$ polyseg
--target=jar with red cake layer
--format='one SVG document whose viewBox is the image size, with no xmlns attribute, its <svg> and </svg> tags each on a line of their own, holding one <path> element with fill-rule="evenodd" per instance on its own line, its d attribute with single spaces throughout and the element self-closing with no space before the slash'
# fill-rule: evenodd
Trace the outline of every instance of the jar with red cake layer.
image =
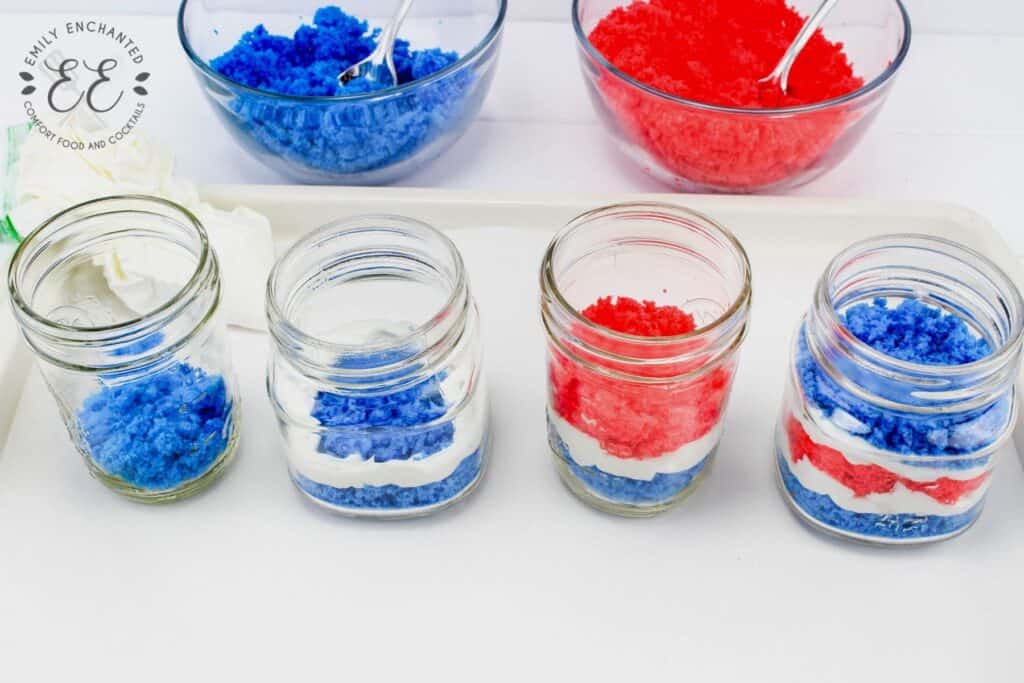
<svg viewBox="0 0 1024 683">
<path fill-rule="evenodd" d="M 775 460 L 784 495 L 800 519 L 834 535 L 875 544 L 921 544 L 949 538 L 966 530 L 980 518 L 998 455 L 1012 432 L 1018 407 L 1014 391 L 1024 340 L 1024 301 L 1010 277 L 990 260 L 964 246 L 938 238 L 912 235 L 891 235 L 856 243 L 839 254 L 823 273 L 792 345 L 789 379 L 775 437 Z"/>
<path fill-rule="evenodd" d="M 651 516 L 680 502 L 706 475 L 722 433 L 723 419 L 742 342 L 746 335 L 751 299 L 750 265 L 743 248 L 731 233 L 707 217 L 678 206 L 652 203 L 609 206 L 578 217 L 554 238 L 545 255 L 541 272 L 541 309 L 548 340 L 548 438 L 556 466 L 567 487 L 582 500 L 601 510 L 628 516 Z"/>
</svg>

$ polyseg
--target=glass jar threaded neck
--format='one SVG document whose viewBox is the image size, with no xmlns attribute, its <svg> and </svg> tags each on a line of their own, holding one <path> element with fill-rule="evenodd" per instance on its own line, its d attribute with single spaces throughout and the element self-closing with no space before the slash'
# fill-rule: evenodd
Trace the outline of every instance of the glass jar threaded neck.
<svg viewBox="0 0 1024 683">
<path fill-rule="evenodd" d="M 1024 305 L 1019 291 L 1007 274 L 982 255 L 966 247 L 941 238 L 907 234 L 868 239 L 848 247 L 832 261 L 817 284 L 811 309 L 805 319 L 802 338 L 813 358 L 834 382 L 857 398 L 886 409 L 910 413 L 961 413 L 987 407 L 1011 390 L 1018 374 L 1024 330 Z M 992 352 L 980 360 L 959 364 L 933 364 L 900 359 L 878 350 L 853 334 L 843 321 L 844 312 L 856 305 L 881 301 L 890 302 L 917 301 L 963 320 L 971 334 L 985 340 Z"/>
<path fill-rule="evenodd" d="M 139 195 L 104 197 L 73 206 L 48 219 L 26 237 L 12 257 L 8 273 L 8 285 L 14 314 L 29 345 L 47 362 L 85 371 L 126 371 L 167 358 L 213 317 L 219 303 L 221 286 L 218 264 L 203 226 L 189 210 L 162 198 Z"/>
<path fill-rule="evenodd" d="M 701 374 L 734 354 L 746 336 L 751 300 L 751 273 L 746 253 L 731 232 L 705 216 L 676 205 L 657 203 L 634 203 L 609 206 L 583 214 L 569 223 L 551 242 L 541 266 L 541 313 L 548 338 L 564 354 L 602 374 L 639 382 L 676 381 Z M 640 336 L 618 332 L 589 320 L 583 313 L 585 307 L 606 296 L 629 297 L 641 302 L 655 302 L 676 306 L 694 319 L 694 331 L 670 336 Z"/>
<path fill-rule="evenodd" d="M 273 340 L 288 362 L 302 375 L 327 387 L 365 393 L 392 392 L 431 376 L 441 367 L 463 337 L 472 306 L 463 260 L 450 239 L 428 224 L 399 216 L 373 215 L 351 218 L 324 226 L 296 242 L 276 264 L 267 284 L 267 319 Z"/>
</svg>

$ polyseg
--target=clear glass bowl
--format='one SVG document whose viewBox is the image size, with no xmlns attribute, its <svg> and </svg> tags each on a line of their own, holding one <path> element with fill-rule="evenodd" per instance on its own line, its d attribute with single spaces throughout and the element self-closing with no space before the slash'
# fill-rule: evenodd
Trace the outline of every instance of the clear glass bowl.
<svg viewBox="0 0 1024 683">
<path fill-rule="evenodd" d="M 573 20 L 585 80 L 599 116 L 625 154 L 655 178 L 682 191 L 749 192 L 786 189 L 801 185 L 832 169 L 850 153 L 877 115 L 908 52 L 911 35 L 910 19 L 900 0 L 866 0 L 839 4 L 822 28 L 829 39 L 842 42 L 856 73 L 866 85 L 842 97 L 810 105 L 773 109 L 745 109 L 710 105 L 673 96 L 641 82 L 618 70 L 587 39 L 597 24 L 614 9 L 630 5 L 633 0 L 573 0 Z M 789 4 L 806 16 L 819 4 L 819 0 L 792 0 Z"/>
<path fill-rule="evenodd" d="M 458 52 L 460 60 L 428 77 L 383 91 L 334 97 L 307 97 L 277 94 L 250 88 L 221 75 L 210 66 L 210 61 L 231 49 L 243 34 L 261 23 L 273 34 L 291 36 L 302 23 L 311 23 L 316 10 L 331 1 L 295 2 L 291 0 L 183 0 L 178 17 L 179 38 L 206 95 L 230 134 L 250 153 L 270 167 L 298 181 L 308 183 L 360 185 L 387 184 L 416 171 L 446 151 L 464 133 L 480 109 L 493 77 L 508 0 L 421 0 L 415 4 L 400 33 L 415 49 L 435 47 Z M 383 3 L 366 0 L 344 0 L 342 10 L 369 22 L 371 28 L 384 26 L 397 6 L 397 0 Z"/>
</svg>

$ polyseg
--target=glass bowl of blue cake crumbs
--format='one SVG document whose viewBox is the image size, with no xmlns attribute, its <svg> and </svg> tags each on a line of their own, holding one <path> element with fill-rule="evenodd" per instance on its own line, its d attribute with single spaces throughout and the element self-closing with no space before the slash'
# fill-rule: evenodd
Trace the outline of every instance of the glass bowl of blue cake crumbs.
<svg viewBox="0 0 1024 683">
<path fill-rule="evenodd" d="M 371 54 L 399 1 L 345 0 L 343 6 L 320 6 L 324 2 L 183 0 L 178 17 L 179 38 L 201 86 L 227 130 L 241 146 L 272 169 L 298 182 L 323 184 L 374 185 L 391 183 L 420 169 L 452 146 L 467 130 L 480 109 L 492 81 L 508 0 L 419 0 L 399 30 L 394 52 L 397 85 L 386 74 L 373 80 L 360 76 L 341 84 L 337 76 Z"/>
</svg>

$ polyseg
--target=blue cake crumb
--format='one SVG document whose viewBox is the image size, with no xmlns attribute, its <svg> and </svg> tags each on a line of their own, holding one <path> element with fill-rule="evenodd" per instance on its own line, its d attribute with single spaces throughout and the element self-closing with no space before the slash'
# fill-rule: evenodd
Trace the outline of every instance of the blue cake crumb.
<svg viewBox="0 0 1024 683">
<path fill-rule="evenodd" d="M 389 75 L 385 81 L 356 78 L 343 85 L 338 82 L 338 74 L 369 56 L 375 47 L 381 30 L 377 29 L 371 33 L 367 22 L 347 14 L 339 8 L 330 6 L 319 9 L 314 16 L 313 25 L 299 26 L 292 38 L 272 34 L 261 24 L 245 34 L 231 50 L 211 61 L 211 66 L 222 75 L 252 88 L 275 93 L 299 96 L 340 96 L 386 89 L 392 86 Z M 400 85 L 424 78 L 447 67 L 458 59 L 457 53 L 443 51 L 437 48 L 414 51 L 407 40 L 398 39 L 395 43 L 394 62 Z"/>
<path fill-rule="evenodd" d="M 968 511 L 955 515 L 878 514 L 853 512 L 840 507 L 827 495 L 814 492 L 804 487 L 792 473 L 783 455 L 777 451 L 777 463 L 784 487 L 795 504 L 812 518 L 831 528 L 863 536 L 896 539 L 924 539 L 948 535 L 963 530 L 975 521 L 981 513 L 984 501 L 978 503 Z"/>
<path fill-rule="evenodd" d="M 475 79 L 467 69 L 433 82 L 401 96 L 370 101 L 294 103 L 240 92 L 230 105 L 244 129 L 274 155 L 327 173 L 356 174 L 390 166 L 408 158 L 454 127 L 464 114 L 466 95 Z M 302 25 L 292 37 L 271 35 L 262 24 L 244 34 L 235 46 L 209 63 L 215 71 L 234 81 L 263 92 L 297 96 L 341 96 L 370 93 L 392 87 L 389 75 L 383 79 L 356 78 L 341 86 L 338 75 L 372 53 L 381 30 L 369 31 L 368 23 L 329 5 L 316 11 L 313 25 Z M 437 48 L 412 50 L 408 41 L 400 39 L 395 42 L 394 59 L 399 86 L 426 78 L 457 62 L 459 54 Z"/>
<path fill-rule="evenodd" d="M 432 506 L 453 499 L 474 483 L 480 475 L 482 464 L 482 457 L 479 449 L 464 459 L 452 474 L 439 481 L 415 487 L 405 487 L 394 485 L 337 488 L 313 481 L 297 472 L 293 472 L 293 477 L 300 488 L 312 497 L 338 507 L 359 510 L 402 510 Z"/>
<path fill-rule="evenodd" d="M 652 480 L 637 480 L 604 472 L 595 466 L 581 466 L 573 459 L 567 446 L 549 420 L 548 424 L 549 440 L 551 446 L 567 464 L 574 475 L 593 492 L 601 497 L 613 502 L 629 504 L 646 505 L 663 503 L 671 500 L 683 492 L 704 469 L 711 459 L 711 453 L 690 469 L 675 473 L 657 473 Z"/>
<path fill-rule="evenodd" d="M 160 345 L 164 340 L 164 334 L 158 331 L 144 337 L 137 341 L 115 349 L 108 354 L 115 357 L 122 357 L 136 355 L 146 352 Z"/>
<path fill-rule="evenodd" d="M 318 445 L 319 452 L 343 458 L 357 455 L 365 461 L 381 463 L 398 460 L 424 460 L 450 447 L 454 444 L 455 429 L 453 421 L 422 427 L 443 418 L 450 407 L 442 394 L 441 385 L 445 373 L 438 373 L 407 388 L 382 394 L 352 392 L 348 394 L 321 391 L 317 393 L 310 415 L 328 430 L 322 430 Z M 463 460 L 454 473 L 440 481 L 416 487 L 393 485 L 338 488 L 316 482 L 297 472 L 293 475 L 298 485 L 310 495 L 336 506 L 357 509 L 405 509 L 432 505 L 452 498 L 476 480 L 481 468 L 481 453 L 478 449 Z M 414 353 L 411 349 L 380 352 L 338 361 L 338 367 L 367 369 L 380 366 L 383 373 L 373 378 L 377 380 L 396 376 L 386 368 Z"/>
<path fill-rule="evenodd" d="M 910 362 L 933 365 L 960 365 L 978 361 L 990 355 L 992 351 L 986 339 L 973 335 L 962 318 L 912 299 L 903 299 L 896 308 L 890 308 L 887 300 L 879 298 L 870 304 L 863 303 L 850 307 L 842 316 L 844 326 L 856 337 L 873 348 L 891 357 Z"/>
<path fill-rule="evenodd" d="M 228 446 L 232 408 L 222 375 L 208 375 L 201 369 L 180 362 L 154 374 L 120 384 L 103 387 L 86 399 L 78 414 L 80 427 L 90 456 L 103 471 L 141 489 L 159 491 L 168 490 L 202 475 L 211 468 Z"/>
<path fill-rule="evenodd" d="M 414 428 L 432 422 L 444 416 L 448 406 L 441 392 L 441 376 L 433 376 L 406 389 L 383 395 L 342 394 L 320 391 L 316 396 L 311 414 L 324 427 L 356 428 L 323 431 L 319 443 L 319 451 L 343 458 L 358 454 L 365 460 L 380 462 L 428 457 L 452 445 L 454 438 L 454 424 L 449 421 L 427 429 Z M 391 427 L 396 429 L 375 430 L 382 427 Z"/>
<path fill-rule="evenodd" d="M 797 339 L 796 367 L 801 389 L 806 400 L 830 418 L 840 409 L 863 425 L 853 435 L 864 439 L 876 448 L 906 455 L 944 456 L 970 454 L 993 443 L 1003 431 L 1011 412 L 1011 398 L 1005 397 L 977 410 L 941 415 L 926 415 L 903 413 L 881 408 L 859 399 L 840 387 L 820 366 L 808 349 L 805 330 L 801 329 Z M 974 336 L 961 318 L 914 300 L 906 300 L 892 309 L 885 300 L 879 299 L 870 304 L 859 304 L 848 309 L 841 317 L 843 324 L 859 339 L 879 351 L 901 360 L 933 365 L 958 365 L 983 359 L 991 354 L 991 348 L 985 339 Z M 929 466 L 954 469 L 975 467 L 979 462 L 968 459 L 955 459 L 940 463 L 931 462 Z"/>
</svg>

